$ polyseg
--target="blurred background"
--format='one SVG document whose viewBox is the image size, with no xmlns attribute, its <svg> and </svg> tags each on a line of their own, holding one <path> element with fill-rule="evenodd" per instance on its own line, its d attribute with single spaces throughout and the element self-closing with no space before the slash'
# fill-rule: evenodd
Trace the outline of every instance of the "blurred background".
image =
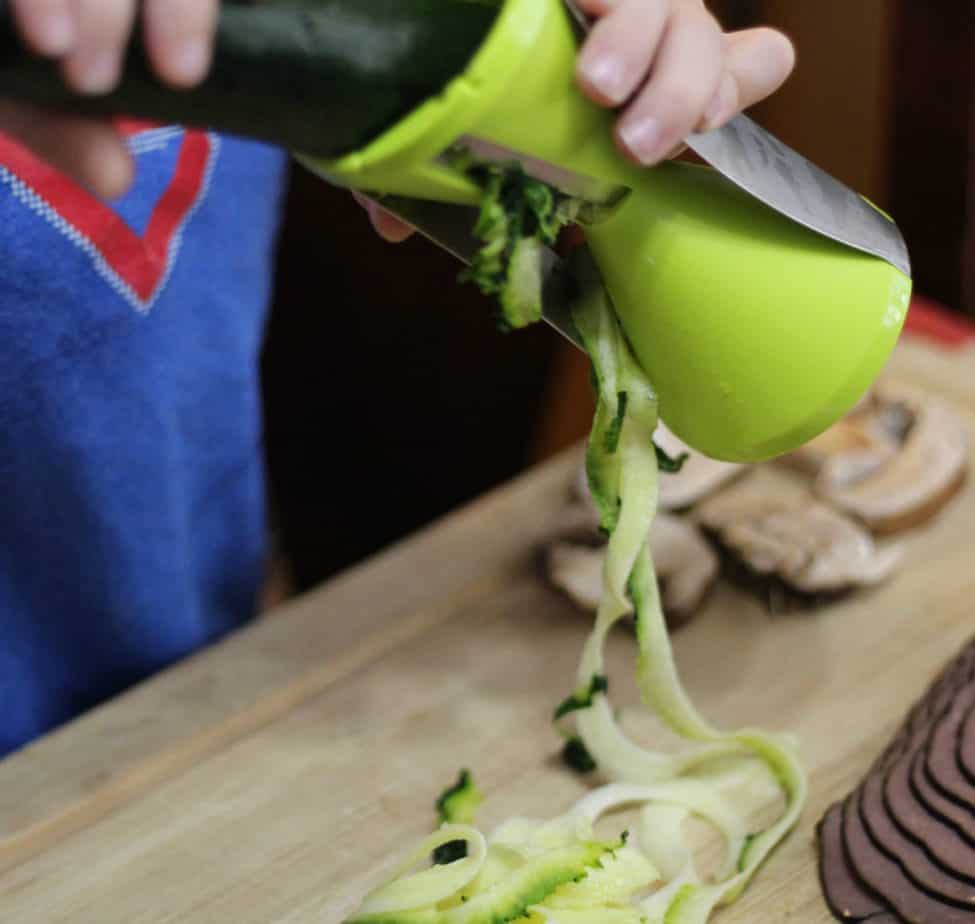
<svg viewBox="0 0 975 924">
<path fill-rule="evenodd" d="M 395 247 L 379 241 L 353 200 L 295 168 L 279 256 L 278 284 L 264 360 L 267 459 L 278 542 L 291 590 L 305 589 L 578 440 L 588 431 L 591 404 L 587 361 L 543 326 L 508 335 L 496 331 L 492 305 L 469 286 L 456 285 L 458 265 L 421 239 Z M 975 219 L 975 4 L 970 0 L 815 0 L 711 0 L 708 5 L 729 29 L 769 23 L 789 33 L 798 48 L 798 69 L 786 87 L 751 114 L 774 134 L 896 216 L 907 238 L 914 262 L 916 291 L 957 311 L 975 316 L 975 262 L 967 262 Z"/>
</svg>

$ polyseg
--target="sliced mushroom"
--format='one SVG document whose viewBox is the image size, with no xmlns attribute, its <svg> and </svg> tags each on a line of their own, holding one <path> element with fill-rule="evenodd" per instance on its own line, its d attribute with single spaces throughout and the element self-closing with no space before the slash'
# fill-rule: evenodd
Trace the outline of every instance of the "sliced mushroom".
<svg viewBox="0 0 975 924">
<path fill-rule="evenodd" d="M 875 533 L 888 534 L 915 527 L 928 521 L 946 505 L 963 483 L 969 463 L 970 443 L 968 431 L 960 417 L 941 399 L 915 392 L 887 390 L 878 394 L 879 401 L 862 426 L 862 432 L 884 433 L 895 438 L 894 449 L 874 447 L 871 464 L 863 464 L 863 456 L 853 452 L 838 452 L 826 459 L 815 478 L 814 489 L 818 496 L 862 521 Z"/>
<path fill-rule="evenodd" d="M 657 574 L 662 586 L 662 601 L 669 625 L 674 628 L 686 621 L 700 606 L 718 574 L 719 564 L 717 556 L 695 526 L 683 519 L 666 514 L 658 514 L 651 529 L 650 538 Z M 545 552 L 545 570 L 550 581 L 583 609 L 593 611 L 598 607 L 603 591 L 602 569 L 606 545 L 597 532 L 595 517 L 587 506 L 577 505 L 567 512 L 562 521 L 562 537 L 549 545 Z"/>
<path fill-rule="evenodd" d="M 786 461 L 805 474 L 814 477 L 821 475 L 846 481 L 867 476 L 895 457 L 910 426 L 910 415 L 902 405 L 885 400 L 876 392 L 870 392 L 850 413 L 819 436 L 786 457 Z"/>
<path fill-rule="evenodd" d="M 720 544 L 758 575 L 778 577 L 788 586 L 804 594 L 827 594 L 877 584 L 890 576 L 900 559 L 900 550 L 895 548 L 879 550 L 868 531 L 839 512 L 817 501 L 805 492 L 784 490 L 773 482 L 751 480 L 743 486 L 727 490 L 698 507 L 697 517 L 705 529 L 714 535 Z"/>
<path fill-rule="evenodd" d="M 686 452 L 687 457 L 679 472 L 661 476 L 659 488 L 659 504 L 661 509 L 670 511 L 683 510 L 691 507 L 741 475 L 748 469 L 744 465 L 711 459 L 692 450 L 661 423 L 654 434 L 655 442 L 669 455 L 675 458 Z"/>
<path fill-rule="evenodd" d="M 656 569 L 663 586 L 663 605 L 668 614 L 691 614 L 699 607 L 716 578 L 720 567 L 718 557 L 694 524 L 683 518 L 660 512 L 656 517 L 650 534 L 651 548 Z"/>
<path fill-rule="evenodd" d="M 680 511 L 688 509 L 746 471 L 747 466 L 714 460 L 693 451 L 661 423 L 654 434 L 654 440 L 671 458 L 677 458 L 687 452 L 687 457 L 678 473 L 661 474 L 659 484 L 659 509 L 665 511 Z M 582 499 L 589 501 L 589 492 L 585 469 L 582 465 L 577 476 L 575 494 Z"/>
<path fill-rule="evenodd" d="M 594 612 L 598 607 L 603 591 L 602 571 L 605 547 L 590 545 L 581 542 L 566 539 L 553 542 L 545 551 L 545 567 L 548 577 L 554 586 L 564 592 L 579 608 Z"/>
</svg>

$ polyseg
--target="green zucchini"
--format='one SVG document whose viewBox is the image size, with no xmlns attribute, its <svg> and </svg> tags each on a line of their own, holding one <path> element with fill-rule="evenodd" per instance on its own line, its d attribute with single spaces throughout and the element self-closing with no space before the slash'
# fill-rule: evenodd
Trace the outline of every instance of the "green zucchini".
<svg viewBox="0 0 975 924">
<path fill-rule="evenodd" d="M 13 22 L 8 0 L 0 0 L 0 95 L 82 114 L 121 116 L 188 125 L 252 138 L 316 157 L 336 157 L 362 147 L 460 74 L 488 33 L 500 4 L 484 0 L 226 0 L 221 5 L 213 67 L 205 83 L 191 90 L 170 89 L 155 78 L 138 35 L 131 46 L 119 89 L 94 99 L 75 96 L 66 89 L 55 63 L 39 59 L 25 48 Z"/>
<path fill-rule="evenodd" d="M 469 771 L 462 770 L 456 783 L 442 793 L 435 803 L 440 823 L 466 824 L 470 825 L 474 823 L 478 808 L 483 800 L 483 796 L 476 786 Z"/>
<path fill-rule="evenodd" d="M 468 895 L 464 894 L 456 901 L 439 908 L 422 907 L 405 911 L 355 915 L 344 924 L 506 924 L 524 919 L 530 914 L 532 907 L 553 896 L 562 886 L 583 881 L 590 871 L 600 869 L 603 863 L 611 860 L 621 845 L 591 842 L 566 845 L 526 859 L 516 868 L 482 891 Z"/>
<path fill-rule="evenodd" d="M 504 924 L 525 917 L 531 907 L 542 902 L 564 885 L 583 880 L 591 869 L 598 868 L 604 859 L 611 858 L 617 846 L 594 842 L 571 845 L 553 849 L 539 856 L 526 859 L 520 867 L 503 880 L 479 894 L 471 897 L 465 902 L 444 912 L 442 924 Z"/>
<path fill-rule="evenodd" d="M 437 800 L 435 805 L 441 824 L 455 824 L 474 825 L 478 808 L 483 800 L 483 796 L 475 784 L 469 770 L 463 768 L 456 783 L 444 791 Z M 467 844 L 463 839 L 442 844 L 433 852 L 433 863 L 438 864 L 446 864 L 467 856 Z"/>
</svg>

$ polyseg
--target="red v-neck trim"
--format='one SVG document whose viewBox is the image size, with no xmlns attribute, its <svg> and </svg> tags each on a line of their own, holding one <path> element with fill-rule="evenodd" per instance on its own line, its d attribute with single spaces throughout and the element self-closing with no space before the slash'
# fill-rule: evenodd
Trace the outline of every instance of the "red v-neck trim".
<svg viewBox="0 0 975 924">
<path fill-rule="evenodd" d="M 167 278 L 178 250 L 178 237 L 184 224 L 204 196 L 216 140 L 207 134 L 196 131 L 184 131 L 181 139 L 177 163 L 170 182 L 156 203 L 144 233 L 139 235 L 108 205 L 68 177 L 41 161 L 11 139 L 0 135 L 0 167 L 26 187 L 19 198 L 103 264 L 102 273 L 107 269 L 131 294 L 142 310 L 148 309 Z M 127 135 L 150 129 L 148 124 L 125 122 L 123 128 Z"/>
</svg>

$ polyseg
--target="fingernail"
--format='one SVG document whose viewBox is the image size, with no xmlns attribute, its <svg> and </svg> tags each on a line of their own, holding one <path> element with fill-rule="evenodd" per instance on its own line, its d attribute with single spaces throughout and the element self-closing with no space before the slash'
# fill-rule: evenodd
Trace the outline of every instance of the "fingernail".
<svg viewBox="0 0 975 924">
<path fill-rule="evenodd" d="M 176 46 L 169 56 L 169 68 L 173 77 L 184 83 L 193 84 L 198 82 L 204 77 L 210 62 L 210 47 L 208 43 L 199 39 L 187 39 Z"/>
<path fill-rule="evenodd" d="M 615 104 L 622 103 L 626 97 L 625 80 L 625 75 L 622 63 L 619 58 L 613 55 L 602 55 L 590 61 L 585 61 L 582 66 L 582 72 L 585 79 L 589 84 L 610 102 Z"/>
<path fill-rule="evenodd" d="M 65 12 L 54 12 L 45 17 L 40 24 L 38 37 L 43 53 L 53 56 L 60 56 L 67 52 L 75 43 L 76 33 L 74 19 Z"/>
<path fill-rule="evenodd" d="M 95 95 L 110 92 L 115 86 L 119 77 L 120 62 L 118 56 L 111 52 L 104 51 L 97 53 L 85 61 L 77 70 L 74 82 L 77 89 L 82 93 Z"/>
<path fill-rule="evenodd" d="M 657 119 L 650 117 L 624 124 L 620 130 L 620 139 L 633 156 L 641 163 L 648 166 L 657 162 L 664 153 L 661 149 L 661 126 Z"/>
</svg>

